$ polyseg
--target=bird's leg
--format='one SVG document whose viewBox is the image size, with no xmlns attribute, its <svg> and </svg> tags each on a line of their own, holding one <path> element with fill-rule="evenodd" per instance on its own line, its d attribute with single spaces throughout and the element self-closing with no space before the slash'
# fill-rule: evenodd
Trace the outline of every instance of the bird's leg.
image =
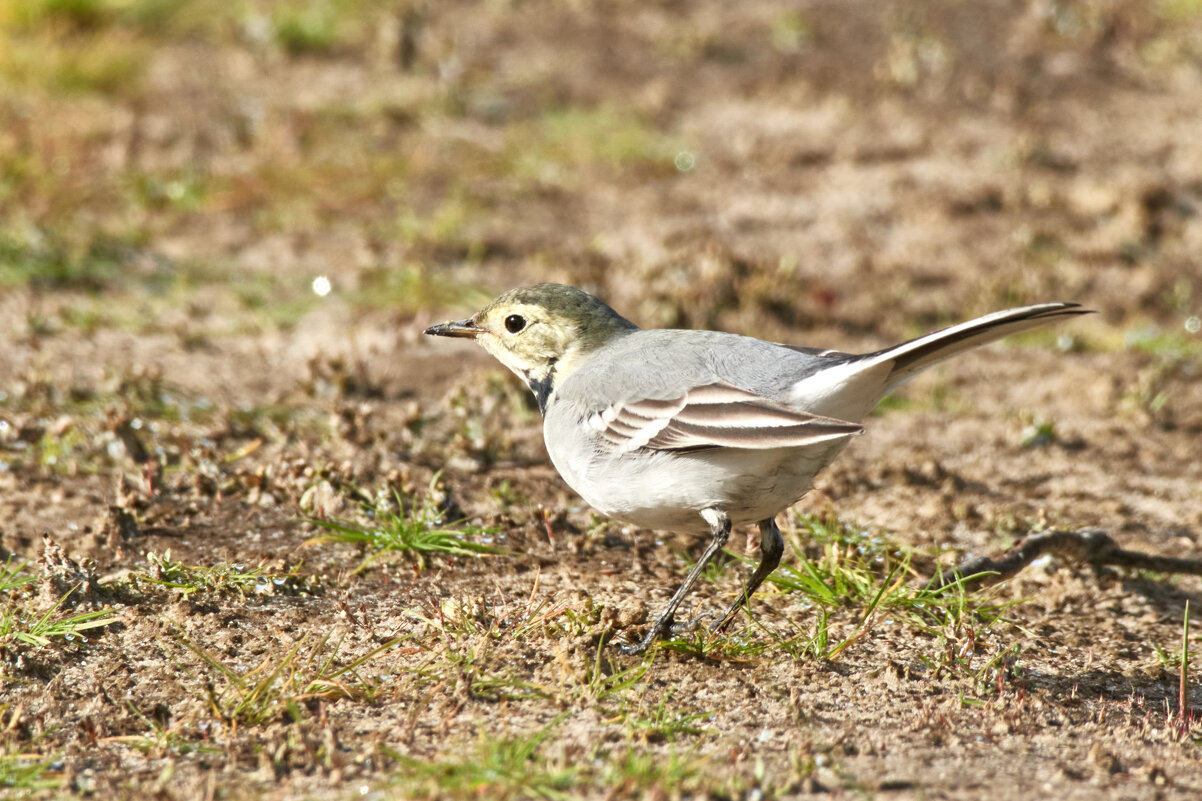
<svg viewBox="0 0 1202 801">
<path fill-rule="evenodd" d="M 701 511 L 701 515 L 711 527 L 711 541 L 683 582 L 669 600 L 664 610 L 656 619 L 641 642 L 635 644 L 618 646 L 623 654 L 634 655 L 642 654 L 655 640 L 670 634 L 673 626 L 674 615 L 681 602 L 691 589 L 708 563 L 720 552 L 727 542 L 731 528 L 730 517 L 719 508 L 709 508 Z"/>
<path fill-rule="evenodd" d="M 725 615 L 711 627 L 711 632 L 720 632 L 728 626 L 740 609 L 747 605 L 751 596 L 760 585 L 779 565 L 784 549 L 783 539 L 774 519 L 770 518 L 759 522 L 761 559 L 757 567 L 747 582 L 742 592 L 729 608 Z"/>
</svg>

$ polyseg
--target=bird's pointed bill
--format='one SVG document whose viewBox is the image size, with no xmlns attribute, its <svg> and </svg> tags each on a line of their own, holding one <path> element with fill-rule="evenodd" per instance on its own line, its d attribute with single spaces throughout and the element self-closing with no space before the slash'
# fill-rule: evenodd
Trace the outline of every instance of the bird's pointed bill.
<svg viewBox="0 0 1202 801">
<path fill-rule="evenodd" d="M 428 328 L 423 332 L 427 335 L 474 338 L 484 331 L 470 318 L 463 320 L 441 323 Z"/>
</svg>

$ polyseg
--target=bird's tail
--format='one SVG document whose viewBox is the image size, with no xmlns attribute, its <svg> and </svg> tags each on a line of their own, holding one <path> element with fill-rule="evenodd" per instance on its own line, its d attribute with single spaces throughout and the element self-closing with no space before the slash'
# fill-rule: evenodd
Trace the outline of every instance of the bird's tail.
<svg viewBox="0 0 1202 801">
<path fill-rule="evenodd" d="M 1059 302 L 1027 306 L 993 313 L 928 334 L 902 344 L 864 355 L 864 362 L 872 363 L 893 362 L 886 383 L 887 392 L 927 368 L 970 349 L 978 347 L 1010 335 L 1032 329 L 1064 317 L 1092 313 L 1076 303 Z"/>
</svg>

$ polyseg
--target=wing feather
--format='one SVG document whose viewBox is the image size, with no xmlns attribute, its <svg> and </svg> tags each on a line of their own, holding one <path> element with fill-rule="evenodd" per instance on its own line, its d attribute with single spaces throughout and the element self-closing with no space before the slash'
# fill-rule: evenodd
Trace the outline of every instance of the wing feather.
<svg viewBox="0 0 1202 801">
<path fill-rule="evenodd" d="M 728 384 L 717 383 L 694 388 L 676 399 L 642 399 L 616 403 L 590 416 L 589 423 L 610 443 L 623 452 L 645 448 L 676 451 L 717 448 L 760 449 L 804 446 L 852 436 L 862 431 L 861 425 L 812 414 L 783 405 Z"/>
</svg>

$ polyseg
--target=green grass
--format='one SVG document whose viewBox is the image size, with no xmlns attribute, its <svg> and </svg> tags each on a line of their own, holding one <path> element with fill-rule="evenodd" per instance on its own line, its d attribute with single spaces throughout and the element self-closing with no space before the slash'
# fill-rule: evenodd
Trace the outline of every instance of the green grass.
<svg viewBox="0 0 1202 801">
<path fill-rule="evenodd" d="M 332 52 L 339 40 L 341 15 L 337 3 L 326 0 L 307 0 L 307 2 L 280 3 L 272 10 L 271 21 L 276 41 L 288 52 L 294 55 L 308 55 L 328 54 Z"/>
<path fill-rule="evenodd" d="M 31 330 L 42 336 L 52 336 L 65 329 L 123 329 L 142 334 L 175 333 L 185 349 L 221 337 L 290 329 L 324 301 L 312 291 L 314 275 L 281 275 L 242 270 L 219 260 L 168 259 L 147 244 L 148 232 L 134 229 L 115 235 L 78 226 L 69 236 L 63 233 L 69 224 L 52 221 L 40 228 L 0 227 L 0 287 L 23 287 L 56 295 L 56 302 L 29 321 Z M 366 272 L 362 290 L 344 291 L 336 282 L 334 296 L 361 308 L 386 308 L 394 312 L 411 314 L 435 304 L 455 305 L 464 297 L 477 297 L 457 283 L 430 277 L 408 278 L 410 270 L 385 268 Z M 160 216 L 186 215 L 202 204 L 203 192 L 187 179 L 143 178 L 146 206 L 170 202 L 172 210 L 149 209 L 149 213 Z M 187 309 L 190 316 L 168 328 L 161 322 L 165 311 Z M 208 289 L 201 304 L 196 301 L 200 289 Z M 132 209 L 130 215 L 139 216 L 146 210 Z"/>
<path fill-rule="evenodd" d="M 413 799 L 546 799 L 553 800 L 581 797 L 632 798 L 685 798 L 705 787 L 717 784 L 705 774 L 706 760 L 673 751 L 666 755 L 641 749 L 634 745 L 612 748 L 597 744 L 588 754 L 570 757 L 557 735 L 566 713 L 532 734 L 493 734 L 481 728 L 475 742 L 453 757 L 441 756 L 426 760 L 392 753 L 402 769 L 387 797 Z M 713 797 L 740 797 L 738 793 Z"/>
<path fill-rule="evenodd" d="M 38 310 L 28 321 L 31 332 L 47 338 L 66 330 L 124 329 L 141 334 L 175 333 L 185 349 L 225 335 L 289 329 L 320 302 L 311 289 L 312 276 L 277 276 L 242 270 L 218 260 L 166 258 L 147 243 L 151 233 L 132 227 L 115 235 L 74 223 L 50 220 L 40 227 L 0 226 L 0 289 L 25 287 L 55 297 L 55 302 Z M 124 201 L 114 198 L 110 214 L 140 217 L 144 210 L 159 217 L 190 214 L 203 196 L 189 178 L 143 177 L 147 205 L 155 205 L 152 195 L 170 198 L 171 210 L 121 209 Z M 165 312 L 187 308 L 189 316 L 168 328 L 161 322 Z M 63 216 L 89 216 L 86 209 L 70 209 Z M 200 289 L 210 289 L 203 304 L 196 301 Z"/>
<path fill-rule="evenodd" d="M 1153 325 L 1142 328 L 1128 330 L 1124 338 L 1124 344 L 1127 348 L 1159 357 L 1175 360 L 1188 360 L 1195 361 L 1202 360 L 1202 334 L 1185 332 L 1175 330 L 1165 331 Z"/>
<path fill-rule="evenodd" d="M 670 703 L 673 691 L 669 690 L 663 694 L 655 706 L 648 708 L 645 702 L 645 696 L 641 694 L 633 708 L 623 708 L 622 724 L 632 738 L 640 742 L 673 742 L 683 736 L 695 736 L 704 733 L 706 729 L 698 723 L 712 717 L 712 713 L 707 711 L 697 712 L 683 712 Z"/>
<path fill-rule="evenodd" d="M 133 30 L 162 32 L 162 25 L 171 19 L 198 10 L 207 5 L 206 12 L 212 12 L 221 6 L 209 0 L 208 4 L 201 0 L 8 0 L 0 4 L 0 11 L 8 22 L 20 30 L 27 31 L 48 28 L 73 33 L 99 33 L 107 29 L 123 28 Z"/>
<path fill-rule="evenodd" d="M 757 599 L 774 589 L 788 596 L 813 616 L 808 632 L 791 631 L 759 620 L 755 600 L 744 610 L 750 625 L 716 636 L 703 625 L 691 633 L 657 643 L 649 653 L 649 659 L 660 649 L 714 661 L 753 662 L 780 658 L 834 660 L 882 624 L 900 625 L 936 644 L 937 664 L 969 670 L 973 659 L 959 656 L 958 647 L 1006 619 L 1005 613 L 1020 602 L 994 600 L 991 589 L 968 591 L 980 576 L 956 576 L 937 589 L 924 586 L 910 564 L 913 554 L 868 531 L 829 515 L 793 515 L 782 529 L 794 553 L 768 578 Z M 727 556 L 752 568 L 757 560 L 726 552 Z"/>
<path fill-rule="evenodd" d="M 619 793 L 668 792 L 690 786 L 700 773 L 700 762 L 673 752 L 666 758 L 639 750 L 644 746 L 706 736 L 704 721 L 712 717 L 710 712 L 684 708 L 673 700 L 671 689 L 648 699 L 647 684 L 653 661 L 644 660 L 625 667 L 615 666 L 602 644 L 583 672 L 567 671 L 560 686 L 536 686 L 522 679 L 503 652 L 494 654 L 487 635 L 443 648 L 422 646 L 426 664 L 405 669 L 421 686 L 434 688 L 456 686 L 474 702 L 517 704 L 537 698 L 553 699 L 561 709 L 592 708 L 604 727 L 625 741 L 612 752 L 604 739 L 591 746 L 595 754 L 566 761 L 556 731 L 569 712 L 537 731 L 523 736 L 499 735 L 481 727 L 473 747 L 425 759 L 393 754 L 403 767 L 393 786 L 406 798 L 571 798 L 590 788 L 605 788 Z"/>
<path fill-rule="evenodd" d="M 204 173 L 194 170 L 184 170 L 174 173 L 161 174 L 145 173 L 133 177 L 134 190 L 141 206 L 150 210 L 159 211 L 167 210 L 188 213 L 201 209 L 210 190 L 209 182 Z"/>
<path fill-rule="evenodd" d="M 509 736 L 493 736 L 482 728 L 475 744 L 462 757 L 440 761 L 427 761 L 399 755 L 394 756 L 403 767 L 406 775 L 399 783 L 406 798 L 469 799 L 487 798 L 497 801 L 508 799 L 561 799 L 569 797 L 569 790 L 575 787 L 583 769 L 575 761 L 547 756 L 545 744 L 555 733 L 564 716 L 562 715 L 551 723 L 529 735 Z"/>
<path fill-rule="evenodd" d="M 129 244 L 116 239 L 98 235 L 83 245 L 72 244 L 52 233 L 29 234 L 23 239 L 10 231 L 0 233 L 0 286 L 29 286 L 41 289 L 71 289 L 94 292 L 110 287 L 121 278 L 134 250 Z"/>
<path fill-rule="evenodd" d="M 56 757 L 23 752 L 16 749 L 14 744 L 0 746 L 0 789 L 0 795 L 6 798 L 18 798 L 28 795 L 34 795 L 42 791 L 62 788 L 64 780 L 61 774 L 57 775 L 52 767 Z M 7 711 L 7 704 L 0 709 Z"/>
<path fill-rule="evenodd" d="M 910 565 L 911 555 L 872 533 L 831 516 L 796 515 L 787 530 L 798 558 L 782 565 L 766 582 L 814 613 L 814 625 L 809 635 L 781 635 L 756 622 L 755 627 L 767 634 L 777 650 L 796 656 L 804 655 L 832 661 L 887 619 L 941 643 L 940 654 L 947 657 L 949 644 L 970 637 L 1004 619 L 1004 614 L 1017 603 L 993 601 L 988 591 L 970 592 L 965 589 L 977 576 L 957 577 L 938 589 L 915 585 L 917 578 Z M 765 653 L 763 644 L 737 639 L 727 645 L 707 646 L 706 656 L 722 655 L 752 657 Z"/>
<path fill-rule="evenodd" d="M 222 336 L 290 329 L 322 301 L 312 291 L 313 275 L 284 276 L 241 270 L 220 260 L 176 259 L 165 256 L 148 244 L 149 232 L 132 227 L 116 235 L 77 224 L 48 219 L 41 227 L 0 226 L 0 287 L 22 287 L 56 296 L 54 301 L 28 320 L 30 331 L 46 338 L 65 330 L 125 329 L 140 334 L 177 334 L 185 350 Z M 143 176 L 137 209 L 120 209 L 126 202 L 114 198 L 110 213 L 140 218 L 144 212 L 157 216 L 186 216 L 202 203 L 203 193 L 191 179 Z M 165 313 L 183 308 L 190 314 L 169 327 L 161 322 Z M 89 216 L 87 209 L 73 209 L 63 214 Z M 200 289 L 209 289 L 202 304 L 196 301 Z M 171 205 L 169 210 L 149 208 L 160 204 Z M 412 312 L 415 307 L 400 305 L 402 309 Z M 28 192 L 13 192 L 21 198 Z"/>
<path fill-rule="evenodd" d="M 361 45 L 374 33 L 372 23 L 389 4 L 375 0 L 278 0 L 269 4 L 269 12 L 262 15 L 261 4 L 219 2 L 215 0 L 0 0 L 0 24 L 6 24 L 19 34 L 42 36 L 73 43 L 98 42 L 107 47 L 118 41 L 171 41 L 187 38 L 229 40 L 231 32 L 240 32 L 243 38 L 261 46 L 272 43 L 292 56 L 327 55 Z"/>
<path fill-rule="evenodd" d="M 270 14 L 270 22 L 275 41 L 280 47 L 293 56 L 324 56 L 362 43 L 372 32 L 372 10 L 389 7 L 380 0 L 285 0 L 273 4 Z"/>
<path fill-rule="evenodd" d="M 104 742 L 116 742 L 135 749 L 150 757 L 159 757 L 170 754 L 175 755 L 184 755 L 193 753 L 220 754 L 221 749 L 186 736 L 180 730 L 184 727 L 183 723 L 168 725 L 148 716 L 130 702 L 126 705 L 130 712 L 148 728 L 144 734 L 120 735 L 104 738 Z"/>
<path fill-rule="evenodd" d="M 1176 330 L 1164 331 L 1155 326 L 1128 330 L 1123 339 L 1123 348 L 1147 354 L 1150 360 L 1128 386 L 1120 402 L 1120 407 L 1137 411 L 1161 426 L 1171 424 L 1183 404 L 1181 398 L 1181 375 L 1189 376 L 1202 366 L 1202 333 Z M 1191 328 L 1197 318 L 1188 318 Z"/>
<path fill-rule="evenodd" d="M 14 595 L 9 596 L 0 610 L 0 647 L 11 642 L 35 647 L 48 646 L 54 641 L 70 641 L 89 642 L 87 633 L 121 621 L 109 608 L 69 614 L 60 614 L 60 609 L 74 590 L 62 597 L 46 611 L 38 613 L 28 607 L 28 603 Z M 11 558 L 0 573 L 0 592 L 7 593 L 36 580 L 20 572 L 24 565 L 13 566 Z"/>
<path fill-rule="evenodd" d="M 604 643 L 599 643 L 594 658 L 590 661 L 585 679 L 573 690 L 572 695 L 596 703 L 614 701 L 623 701 L 627 692 L 639 685 L 650 669 L 653 659 L 646 659 L 625 668 L 617 668 L 607 655 Z"/>
<path fill-rule="evenodd" d="M 1040 417 L 1035 417 L 1023 429 L 1020 436 L 1020 443 L 1023 448 L 1045 447 L 1055 443 L 1057 439 L 1054 422 Z"/>
<path fill-rule="evenodd" d="M 28 35 L 3 37 L 4 31 L 0 30 L 0 44 L 5 48 L 0 60 L 0 76 L 20 87 L 45 90 L 62 95 L 83 95 L 94 94 L 120 96 L 133 94 L 138 91 L 150 50 L 149 45 L 124 32 L 117 32 L 103 38 L 60 36 L 43 29 Z"/>
<path fill-rule="evenodd" d="M 1148 642 L 1147 645 L 1153 650 L 1157 664 L 1163 669 L 1167 671 L 1172 670 L 1179 670 L 1183 663 L 1181 652 L 1173 652 L 1164 648 L 1155 642 Z M 1170 648 L 1175 648 L 1178 646 L 1174 645 Z"/>
<path fill-rule="evenodd" d="M 564 686 L 537 683 L 522 676 L 497 650 L 528 640 L 533 648 L 549 648 L 567 638 L 580 636 L 589 629 L 580 610 L 563 601 L 554 602 L 537 597 L 538 579 L 528 597 L 515 601 L 504 598 L 431 598 L 407 613 L 425 627 L 412 643 L 425 654 L 416 665 L 406 665 L 401 669 L 422 686 L 461 685 L 472 698 L 491 702 L 519 700 L 529 698 L 562 698 L 565 703 L 589 699 L 607 698 L 626 689 L 645 672 L 645 667 L 639 667 L 624 675 L 613 676 L 608 662 L 599 660 L 591 664 L 586 678 L 576 679 Z"/>
<path fill-rule="evenodd" d="M 1157 0 L 1151 4 L 1156 14 L 1166 20 L 1178 23 L 1195 21 L 1202 13 L 1202 0 Z"/>
<path fill-rule="evenodd" d="M 656 174 L 663 176 L 674 174 L 678 169 L 675 162 L 677 155 L 688 149 L 681 139 L 659 132 L 630 111 L 612 107 L 549 109 L 533 121 L 514 126 L 513 133 L 501 162 L 493 165 L 493 172 L 535 184 L 574 187 L 589 170 L 622 171 L 638 171 L 639 175 Z"/>
<path fill-rule="evenodd" d="M 54 616 L 65 597 L 43 615 L 28 622 L 11 617 L 7 609 L 0 613 L 0 644 L 10 638 L 34 646 L 46 646 L 56 639 L 87 642 L 88 638 L 84 633 L 121 621 L 110 610 L 102 609 L 72 615 Z"/>
<path fill-rule="evenodd" d="M 750 797 L 737 792 L 728 794 L 718 792 L 716 788 L 723 783 L 706 774 L 705 769 L 710 764 L 701 758 L 682 754 L 672 751 L 665 757 L 660 754 L 629 748 L 619 754 L 603 754 L 604 766 L 595 782 L 607 790 L 607 797 L 673 798 L 680 797 L 692 797 L 704 788 L 710 789 L 699 797 L 720 798 Z"/>
<path fill-rule="evenodd" d="M 383 689 L 382 679 L 368 675 L 364 668 L 397 646 L 401 639 L 394 639 L 342 665 L 338 657 L 342 641 L 331 643 L 331 635 L 316 637 L 305 635 L 282 652 L 268 653 L 257 666 L 244 672 L 228 666 L 195 641 L 177 633 L 177 640 L 209 669 L 211 677 L 206 683 L 206 698 L 212 715 L 232 727 L 254 726 L 277 721 L 301 722 L 317 703 L 346 699 L 369 704 Z"/>
<path fill-rule="evenodd" d="M 0 593 L 5 593 L 36 581 L 35 577 L 23 571 L 28 562 L 17 562 L 14 557 L 9 556 L 4 565 L 0 570 Z"/>
<path fill-rule="evenodd" d="M 495 703 L 554 697 L 554 690 L 522 678 L 516 669 L 489 653 L 489 644 L 486 638 L 481 638 L 471 645 L 450 646 L 434 655 L 427 663 L 416 667 L 403 667 L 401 671 L 412 677 L 418 686 L 435 688 L 451 686 L 462 687 L 463 693 L 474 700 Z"/>
<path fill-rule="evenodd" d="M 898 411 L 910 409 L 915 406 L 916 402 L 915 400 L 904 395 L 893 395 L 891 394 L 882 399 L 873 409 L 870 413 L 871 416 L 883 416 L 892 411 Z"/>
<path fill-rule="evenodd" d="M 361 509 L 367 521 L 338 518 L 308 520 L 327 533 L 308 539 L 308 544 L 339 542 L 363 545 L 369 553 L 355 572 L 362 571 L 378 560 L 389 555 L 402 555 L 411 559 L 422 568 L 428 568 L 432 556 L 473 557 L 503 553 L 503 550 L 483 540 L 495 534 L 495 529 L 463 523 L 448 523 L 444 521 L 444 513 L 433 498 L 437 476 L 425 497 L 419 501 L 409 503 L 398 493 L 394 492 L 391 502 L 384 499 L 361 502 Z"/>
<path fill-rule="evenodd" d="M 149 570 L 132 574 L 134 582 L 143 582 L 177 591 L 187 596 L 199 593 L 211 593 L 235 596 L 243 600 L 248 594 L 265 595 L 276 594 L 307 595 L 318 594 L 321 590 L 311 578 L 301 573 L 298 565 L 283 571 L 272 571 L 261 565 L 250 567 L 235 563 L 225 562 L 210 566 L 190 566 L 173 559 L 169 548 L 163 555 L 152 552 L 147 555 Z"/>
</svg>

